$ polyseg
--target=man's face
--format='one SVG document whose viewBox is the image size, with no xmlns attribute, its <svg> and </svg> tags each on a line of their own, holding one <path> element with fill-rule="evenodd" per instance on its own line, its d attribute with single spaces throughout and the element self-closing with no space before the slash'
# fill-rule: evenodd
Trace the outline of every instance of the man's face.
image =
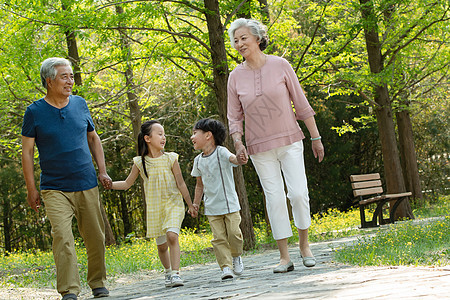
<svg viewBox="0 0 450 300">
<path fill-rule="evenodd" d="M 71 94 L 74 83 L 74 77 L 72 69 L 70 66 L 58 66 L 55 68 L 57 72 L 55 79 L 48 79 L 48 88 L 54 93 L 60 94 L 62 96 L 67 96 L 67 97 Z"/>
</svg>

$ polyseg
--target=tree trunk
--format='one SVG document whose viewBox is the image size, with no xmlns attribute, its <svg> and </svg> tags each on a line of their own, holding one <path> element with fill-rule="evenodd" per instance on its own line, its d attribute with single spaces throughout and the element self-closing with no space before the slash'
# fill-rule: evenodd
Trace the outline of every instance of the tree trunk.
<svg viewBox="0 0 450 300">
<path fill-rule="evenodd" d="M 74 75 L 74 81 L 76 86 L 81 86 L 82 82 L 79 64 L 80 60 L 79 58 L 77 44 L 75 36 L 73 32 L 65 31 L 66 38 L 68 50 L 68 57 L 72 64 Z M 73 93 L 76 94 L 76 91 Z"/>
<path fill-rule="evenodd" d="M 3 207 L 3 226 L 4 242 L 5 256 L 7 256 L 12 252 L 11 237 L 11 224 L 12 226 L 11 217 L 11 204 L 9 199 L 7 196 L 4 198 Z"/>
<path fill-rule="evenodd" d="M 402 160 L 401 160 L 405 183 L 407 191 L 412 192 L 414 199 L 421 199 L 423 198 L 419 174 L 416 155 L 415 150 L 415 146 L 413 133 L 412 126 L 409 112 L 406 110 L 402 110 L 404 111 L 397 112 L 396 115 L 399 138 L 400 150 Z"/>
<path fill-rule="evenodd" d="M 73 31 L 66 30 L 65 32 L 68 51 L 68 59 L 71 61 L 73 69 L 74 75 L 74 81 L 76 86 L 81 86 L 82 84 L 82 80 L 80 70 L 80 65 L 79 67 L 80 60 L 78 50 L 77 43 L 75 35 Z M 64 10 L 68 10 L 67 6 L 63 3 L 62 5 L 62 9 Z M 74 94 L 76 94 L 76 91 L 74 91 Z"/>
<path fill-rule="evenodd" d="M 388 88 L 386 84 L 382 83 L 377 83 L 374 87 L 374 94 L 375 102 L 378 104 L 375 108 L 379 133 L 381 144 L 387 191 L 389 193 L 400 193 L 405 191 L 405 186 L 400 161 L 395 132 L 393 117 Z M 369 64 L 371 73 L 378 74 L 383 70 L 384 62 L 381 52 L 381 45 L 377 25 L 372 22 L 376 19 L 372 0 L 360 0 L 362 18 L 365 24 L 364 31 Z M 408 201 L 403 201 L 401 205 L 397 209 L 395 218 L 414 218 Z"/>
<path fill-rule="evenodd" d="M 124 73 L 126 82 L 127 92 L 127 97 L 130 115 L 129 114 L 132 125 L 133 135 L 133 140 L 135 141 L 136 153 L 139 155 L 138 143 L 137 143 L 141 125 L 141 114 L 139 105 L 138 98 L 135 92 L 137 88 L 134 82 L 134 78 L 133 71 L 132 67 L 129 62 L 131 57 L 131 50 L 128 38 L 123 29 L 119 29 L 120 43 L 122 51 L 126 54 L 126 58 L 127 64 L 125 73 Z M 141 203 L 143 212 L 143 216 L 144 222 L 147 222 L 146 217 L 146 206 L 145 199 L 144 190 L 142 187 L 142 198 L 141 196 L 142 202 Z M 121 5 L 116 5 L 115 7 L 117 15 L 123 14 L 123 9 Z M 142 179 L 140 180 L 141 188 L 143 185 Z M 123 208 L 122 211 L 124 212 L 129 210 Z"/>
<path fill-rule="evenodd" d="M 217 0 L 204 0 L 205 6 L 208 11 L 213 13 L 205 13 L 209 35 L 209 40 L 212 51 L 211 55 L 213 64 L 213 72 L 214 82 L 213 87 L 218 103 L 218 109 L 221 121 L 228 127 L 227 116 L 227 92 L 228 70 L 227 59 L 223 34 L 224 30 L 220 20 L 219 8 L 219 4 Z M 245 185 L 242 166 L 234 169 L 234 174 L 236 189 L 238 195 L 241 208 L 240 212 L 242 220 L 240 225 L 244 239 L 244 249 L 250 249 L 255 247 L 255 238 Z M 234 151 L 234 147 L 231 142 L 230 137 L 228 137 L 225 143 L 226 147 Z"/>
<path fill-rule="evenodd" d="M 137 96 L 135 92 L 137 88 L 134 82 L 134 78 L 133 71 L 132 67 L 129 62 L 131 57 L 131 51 L 128 38 L 122 29 L 119 29 L 120 43 L 122 51 L 127 54 L 126 58 L 127 64 L 125 73 L 125 77 L 127 89 L 127 94 L 128 104 L 130 112 L 130 117 L 132 124 L 133 134 L 134 140 L 136 143 L 136 151 L 138 154 L 137 141 L 138 135 L 140 131 L 141 121 L 141 116 L 140 109 Z M 123 12 L 123 8 L 119 5 L 115 5 L 116 13 L 121 15 Z"/>
<path fill-rule="evenodd" d="M 82 81 L 79 64 L 80 59 L 79 58 L 78 49 L 76 39 L 74 32 L 70 31 L 65 32 L 66 37 L 66 41 L 68 48 L 68 53 L 69 59 L 72 63 L 74 74 L 74 80 L 76 86 L 82 86 Z M 101 211 L 102 215 L 105 226 L 105 232 L 106 246 L 116 244 L 115 238 L 112 232 L 111 227 L 102 203 L 101 199 L 100 197 Z M 62 2 L 62 10 L 67 10 L 70 8 L 63 3 Z M 76 94 L 76 92 L 73 93 Z"/>
<path fill-rule="evenodd" d="M 101 200 L 100 203 L 100 208 L 103 220 L 107 220 L 104 222 L 105 226 L 105 245 L 107 246 L 116 245 L 116 241 L 109 222 L 103 204 Z"/>
<path fill-rule="evenodd" d="M 125 193 L 119 193 L 120 205 L 120 211 L 122 216 L 123 228 L 124 232 L 123 233 L 123 237 L 126 238 L 128 234 L 132 233 L 132 228 L 130 220 L 130 216 L 129 216 L 127 199 Z"/>
</svg>

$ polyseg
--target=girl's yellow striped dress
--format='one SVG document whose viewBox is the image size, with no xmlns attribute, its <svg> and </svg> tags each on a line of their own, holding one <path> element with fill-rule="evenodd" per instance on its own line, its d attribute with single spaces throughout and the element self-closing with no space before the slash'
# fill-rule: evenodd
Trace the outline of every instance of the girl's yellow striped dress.
<svg viewBox="0 0 450 300">
<path fill-rule="evenodd" d="M 158 158 L 145 157 L 146 169 L 149 178 L 147 178 L 142 167 L 142 160 L 140 156 L 134 157 L 133 160 L 139 170 L 144 182 L 144 191 L 146 203 L 147 231 L 146 237 L 150 238 L 155 238 L 166 234 L 166 230 L 171 227 L 180 228 L 185 214 L 185 209 L 182 195 L 177 187 L 175 178 L 172 171 L 172 167 L 174 163 L 178 158 L 178 154 L 173 152 L 166 152 Z"/>
</svg>

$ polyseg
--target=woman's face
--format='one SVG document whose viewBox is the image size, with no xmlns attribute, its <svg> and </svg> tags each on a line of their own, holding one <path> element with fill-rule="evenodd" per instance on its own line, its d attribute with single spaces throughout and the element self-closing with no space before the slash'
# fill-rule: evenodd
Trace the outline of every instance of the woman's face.
<svg viewBox="0 0 450 300">
<path fill-rule="evenodd" d="M 259 42 L 257 41 L 257 37 L 253 35 L 248 27 L 243 26 L 235 30 L 234 35 L 235 48 L 243 57 L 247 59 L 251 56 L 260 53 L 261 51 L 259 47 Z"/>
</svg>

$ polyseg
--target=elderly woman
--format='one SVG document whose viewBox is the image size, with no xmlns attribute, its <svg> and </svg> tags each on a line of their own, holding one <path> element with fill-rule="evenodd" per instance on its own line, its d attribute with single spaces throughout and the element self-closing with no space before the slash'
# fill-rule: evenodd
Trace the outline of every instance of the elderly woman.
<svg viewBox="0 0 450 300">
<path fill-rule="evenodd" d="M 228 84 L 228 112 L 229 128 L 238 155 L 242 153 L 250 155 L 265 194 L 267 211 L 272 229 L 280 254 L 280 264 L 272 271 L 277 274 L 294 270 L 294 265 L 289 256 L 287 238 L 292 236 L 284 186 L 286 185 L 295 225 L 298 230 L 300 251 L 303 263 L 307 268 L 317 264 L 308 244 L 308 229 L 311 223 L 308 191 L 304 163 L 302 141 L 305 137 L 296 120 L 303 120 L 310 134 L 314 156 L 321 162 L 324 156 L 324 150 L 314 117 L 315 113 L 307 101 L 296 75 L 290 64 L 283 58 L 262 53 L 268 45 L 266 27 L 257 21 L 241 18 L 232 23 L 228 31 L 232 45 L 245 60 L 230 73 Z M 244 133 L 243 121 L 245 120 L 245 135 L 246 149 L 241 140 Z"/>
</svg>

